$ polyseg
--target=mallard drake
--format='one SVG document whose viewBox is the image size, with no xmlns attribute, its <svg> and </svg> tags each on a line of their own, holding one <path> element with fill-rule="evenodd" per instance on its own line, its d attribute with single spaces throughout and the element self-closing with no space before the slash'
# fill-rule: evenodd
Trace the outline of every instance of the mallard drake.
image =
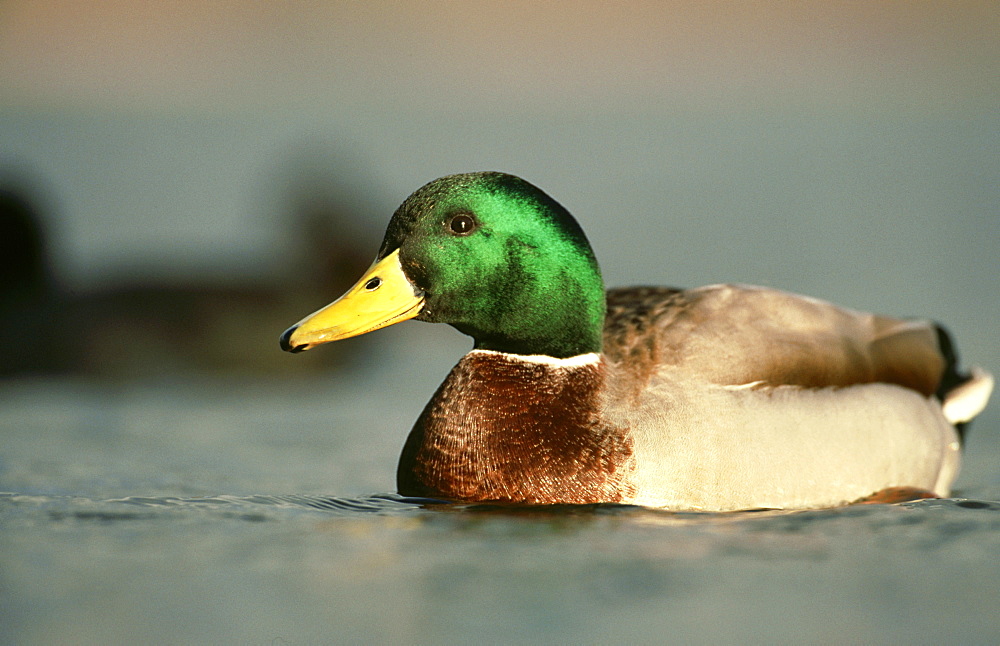
<svg viewBox="0 0 1000 646">
<path fill-rule="evenodd" d="M 395 211 L 373 265 L 344 296 L 283 332 L 281 348 L 295 352 L 411 319 L 448 323 L 474 339 L 474 348 L 461 358 L 418 418 L 404 445 L 396 476 L 400 494 L 451 500 L 533 504 L 614 502 L 687 510 L 827 507 L 887 495 L 946 496 L 959 468 L 961 427 L 986 406 L 993 379 L 981 369 L 960 375 L 947 333 L 933 323 L 866 314 L 774 289 L 728 284 L 686 290 L 652 287 L 605 290 L 597 262 L 582 229 L 568 211 L 540 189 L 517 177 L 495 171 L 441 177 L 417 190 Z"/>
</svg>

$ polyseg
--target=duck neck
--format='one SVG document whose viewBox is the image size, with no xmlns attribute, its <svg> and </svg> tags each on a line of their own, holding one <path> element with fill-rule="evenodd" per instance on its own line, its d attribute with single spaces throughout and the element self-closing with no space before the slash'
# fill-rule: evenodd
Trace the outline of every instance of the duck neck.
<svg viewBox="0 0 1000 646">
<path fill-rule="evenodd" d="M 601 417 L 601 394 L 605 376 L 605 365 L 599 354 L 587 354 L 565 359 L 519 355 L 476 349 L 465 356 L 452 371 L 420 416 L 404 447 L 397 476 L 400 493 L 467 501 L 497 501 L 534 503 L 570 502 L 581 503 L 619 501 L 628 489 L 625 480 L 633 462 L 631 440 L 625 430 L 606 424 Z"/>
<path fill-rule="evenodd" d="M 551 276 L 551 283 L 558 283 L 558 288 L 537 277 L 530 281 L 521 282 L 516 289 L 497 290 L 502 296 L 482 305 L 476 316 L 452 323 L 454 327 L 474 338 L 476 349 L 493 351 L 510 355 L 534 357 L 544 356 L 556 359 L 568 359 L 601 352 L 603 323 L 605 314 L 605 297 L 600 275 L 596 273 L 587 284 L 580 281 L 578 276 L 573 280 L 561 280 Z"/>
</svg>

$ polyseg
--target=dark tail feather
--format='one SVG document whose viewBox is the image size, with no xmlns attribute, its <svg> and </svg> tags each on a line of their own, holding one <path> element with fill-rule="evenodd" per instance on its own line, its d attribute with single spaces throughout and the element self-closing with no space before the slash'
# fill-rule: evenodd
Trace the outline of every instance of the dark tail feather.
<svg viewBox="0 0 1000 646">
<path fill-rule="evenodd" d="M 943 402 L 947 394 L 957 387 L 967 382 L 973 377 L 968 373 L 960 372 L 958 368 L 959 358 L 950 334 L 942 325 L 935 323 L 939 346 L 941 352 L 945 360 L 945 367 L 936 394 L 937 398 Z M 960 440 L 964 443 L 966 430 L 970 422 L 955 423 Z"/>
</svg>

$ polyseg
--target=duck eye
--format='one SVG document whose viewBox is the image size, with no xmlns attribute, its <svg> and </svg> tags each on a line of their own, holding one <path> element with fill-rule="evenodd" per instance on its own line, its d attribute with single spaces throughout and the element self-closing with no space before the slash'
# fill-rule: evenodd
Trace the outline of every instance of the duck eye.
<svg viewBox="0 0 1000 646">
<path fill-rule="evenodd" d="M 462 236 L 471 234 L 476 229 L 477 223 L 475 219 L 469 214 L 465 213 L 454 215 L 449 223 L 449 227 L 452 233 Z"/>
</svg>

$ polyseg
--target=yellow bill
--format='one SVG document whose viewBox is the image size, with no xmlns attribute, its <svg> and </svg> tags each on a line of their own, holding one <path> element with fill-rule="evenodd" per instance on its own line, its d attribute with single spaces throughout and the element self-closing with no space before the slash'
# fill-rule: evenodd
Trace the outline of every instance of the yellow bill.
<svg viewBox="0 0 1000 646">
<path fill-rule="evenodd" d="M 299 352 L 324 343 L 364 334 L 417 316 L 424 304 L 424 296 L 403 273 L 397 250 L 372 266 L 351 289 L 334 302 L 304 319 L 284 332 L 280 339 L 282 349 L 292 352 Z"/>
</svg>

